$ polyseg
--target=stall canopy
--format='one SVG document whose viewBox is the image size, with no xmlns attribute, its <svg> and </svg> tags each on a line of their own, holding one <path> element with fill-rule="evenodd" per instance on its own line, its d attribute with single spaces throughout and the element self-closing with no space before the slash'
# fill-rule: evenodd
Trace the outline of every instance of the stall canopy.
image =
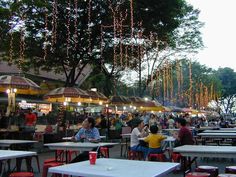
<svg viewBox="0 0 236 177">
<path fill-rule="evenodd" d="M 131 105 L 132 101 L 128 98 L 124 96 L 112 96 L 110 99 L 109 104 L 114 105 L 120 106 L 127 105 Z"/>
<path fill-rule="evenodd" d="M 96 91 L 88 90 L 86 91 L 89 96 L 92 100 L 92 104 L 93 103 L 99 104 L 108 103 L 108 99 L 103 93 Z"/>
<path fill-rule="evenodd" d="M 33 95 L 40 94 L 40 87 L 36 83 L 29 79 L 24 77 L 19 76 L 3 75 L 1 76 L 0 77 L 0 92 L 6 92 L 7 89 L 17 89 L 17 94 Z"/>
<path fill-rule="evenodd" d="M 93 91 L 86 91 L 79 88 L 73 87 L 59 87 L 61 88 L 57 88 L 51 91 L 44 96 L 44 100 L 45 99 L 50 102 L 61 102 L 84 103 L 93 103 L 97 104 L 105 102 L 107 102 L 108 99 L 102 93 Z"/>
<path fill-rule="evenodd" d="M 78 88 L 72 87 L 60 87 L 48 92 L 45 96 L 44 94 L 44 99 L 45 99 L 50 102 L 81 102 L 85 102 L 89 100 L 89 96 L 86 91 L 83 90 Z"/>
</svg>

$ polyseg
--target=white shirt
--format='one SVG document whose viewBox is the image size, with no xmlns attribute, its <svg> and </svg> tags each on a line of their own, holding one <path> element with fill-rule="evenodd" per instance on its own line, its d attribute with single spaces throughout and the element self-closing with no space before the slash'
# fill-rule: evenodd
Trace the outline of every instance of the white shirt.
<svg viewBox="0 0 236 177">
<path fill-rule="evenodd" d="M 137 127 L 133 129 L 131 133 L 131 138 L 130 145 L 131 147 L 136 146 L 139 144 L 139 140 L 137 139 L 140 137 L 137 137 L 141 134 L 138 128 Z"/>
</svg>

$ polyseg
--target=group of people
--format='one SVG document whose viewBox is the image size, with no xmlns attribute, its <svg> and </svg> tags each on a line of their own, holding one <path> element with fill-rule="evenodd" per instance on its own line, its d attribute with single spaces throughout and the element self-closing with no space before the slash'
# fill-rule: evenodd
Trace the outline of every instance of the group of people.
<svg viewBox="0 0 236 177">
<path fill-rule="evenodd" d="M 10 124 L 11 126 L 13 121 L 19 122 L 17 124 L 18 126 L 18 124 L 24 127 L 33 128 L 35 126 L 37 119 L 37 115 L 34 113 L 33 113 L 31 108 L 28 108 L 27 110 L 23 112 L 24 111 L 15 112 L 17 113 L 11 112 L 7 117 L 6 114 L 3 112 L 1 112 L 0 115 L 0 122 L 1 128 L 9 129 Z"/>
<path fill-rule="evenodd" d="M 137 120 L 137 126 L 132 130 L 131 135 L 130 149 L 133 151 L 139 151 L 143 152 L 143 157 L 146 161 L 148 159 L 148 155 L 151 153 L 162 153 L 161 143 L 166 137 L 163 135 L 158 133 L 158 126 L 156 125 L 151 125 L 150 128 L 150 133 L 147 125 L 146 127 L 143 120 L 139 120 L 138 122 Z M 186 145 L 190 145 L 194 144 L 192 133 L 188 127 L 186 126 L 187 122 L 184 118 L 175 118 L 175 123 L 177 127 L 179 129 L 178 133 L 174 133 L 173 136 L 176 140 L 175 142 L 175 146 Z M 145 146 L 140 142 L 140 138 L 144 138 L 143 141 L 149 144 L 147 145 L 149 146 Z"/>
<path fill-rule="evenodd" d="M 143 157 L 146 161 L 148 157 L 148 154 L 153 153 L 162 153 L 161 143 L 166 137 L 163 135 L 158 133 L 158 126 L 156 125 L 152 125 L 149 127 L 145 125 L 143 120 L 139 119 L 136 120 L 136 125 L 133 129 L 131 133 L 131 137 L 130 146 L 131 150 L 135 151 L 139 151 L 143 152 Z M 95 126 L 95 122 L 94 118 L 90 117 L 89 117 L 84 120 L 82 124 L 82 128 L 80 129 L 72 139 L 75 141 L 88 142 L 99 142 L 100 140 L 100 135 L 98 130 Z M 187 122 L 184 118 L 176 118 L 175 123 L 177 127 L 179 129 L 178 133 L 174 134 L 173 135 L 176 140 L 175 144 L 176 146 L 185 145 L 190 145 L 194 144 L 192 133 L 188 127 L 186 126 Z M 88 160 L 89 156 L 88 157 L 88 152 L 84 152 L 79 154 L 76 158 L 71 161 L 71 163 L 76 162 L 87 160 Z M 147 143 L 148 145 L 149 146 L 145 146 L 140 143 L 140 138 L 143 138 L 143 141 Z M 93 149 L 97 151 L 99 149 Z"/>
</svg>

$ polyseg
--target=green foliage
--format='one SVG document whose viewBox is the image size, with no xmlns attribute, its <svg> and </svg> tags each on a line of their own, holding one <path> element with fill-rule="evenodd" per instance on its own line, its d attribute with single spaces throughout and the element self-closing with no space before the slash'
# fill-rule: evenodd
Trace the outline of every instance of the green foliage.
<svg viewBox="0 0 236 177">
<path fill-rule="evenodd" d="M 114 40 L 113 19 L 112 9 L 117 8 L 116 20 L 124 18 L 123 25 L 128 26 L 123 29 L 123 44 L 130 45 L 131 28 L 131 18 L 130 1 L 108 1 L 94 0 L 89 4 L 90 1 L 77 1 L 77 9 L 75 6 L 75 1 L 69 1 L 61 0 L 55 1 L 51 0 L 45 1 L 37 0 L 33 1 L 29 0 L 14 1 L 8 1 L 0 3 L 0 21 L 2 29 L 1 30 L 2 39 L 0 46 L 0 51 L 4 56 L 7 61 L 9 57 L 9 44 L 11 39 L 9 32 L 13 32 L 13 58 L 15 63 L 19 64 L 19 46 L 23 44 L 20 41 L 20 29 L 24 30 L 24 59 L 21 64 L 25 72 L 30 68 L 38 68 L 59 73 L 64 73 L 67 79 L 66 86 L 74 86 L 83 69 L 87 64 L 100 66 L 106 64 L 111 64 L 111 70 L 110 75 L 105 72 L 106 78 L 99 78 L 103 82 L 104 80 L 115 79 L 119 77 L 119 70 L 123 69 L 113 65 L 113 59 L 114 55 L 113 46 L 121 44 L 121 39 L 117 44 Z M 134 1 L 134 21 L 133 25 L 134 35 L 133 37 L 137 38 L 139 32 L 142 31 L 144 39 L 149 37 L 151 31 L 155 38 L 164 43 L 159 43 L 162 50 L 168 45 L 175 47 L 180 45 L 180 42 L 174 42 L 177 40 L 179 33 L 173 31 L 181 26 L 181 24 L 194 25 L 186 22 L 193 19 L 197 21 L 197 16 L 188 14 L 198 14 L 193 11 L 193 7 L 189 5 L 183 0 L 140 0 Z M 134 57 L 128 57 L 130 63 L 135 67 L 138 65 L 137 58 L 137 52 L 134 52 Z M 10 25 L 9 21 L 15 22 L 14 30 L 9 31 Z M 185 41 L 188 41 L 188 46 L 192 39 L 197 40 L 190 35 L 190 38 L 185 37 Z M 101 33 L 101 26 L 107 26 Z M 186 46 L 187 42 L 182 41 L 181 44 Z M 128 54 L 132 52 L 129 45 Z M 103 35 L 103 44 L 101 41 L 101 34 Z M 92 9 L 89 16 L 89 6 Z M 195 35 L 199 35 L 198 30 L 196 30 Z M 57 6 L 52 5 L 57 1 Z M 137 50 L 137 46 L 134 46 L 134 50 Z M 120 52 L 119 46 L 116 52 Z M 121 57 L 117 56 L 118 61 Z M 110 84 L 115 81 L 109 81 Z M 103 53 L 101 56 L 101 49 Z M 95 85 L 93 83 L 88 85 Z M 188 16 L 188 18 L 183 17 Z"/>
<path fill-rule="evenodd" d="M 216 73 L 218 78 L 220 79 L 222 86 L 222 90 L 221 95 L 224 99 L 225 98 L 231 95 L 235 95 L 236 93 L 236 74 L 233 69 L 229 68 L 225 67 L 227 68 L 219 68 Z"/>
</svg>

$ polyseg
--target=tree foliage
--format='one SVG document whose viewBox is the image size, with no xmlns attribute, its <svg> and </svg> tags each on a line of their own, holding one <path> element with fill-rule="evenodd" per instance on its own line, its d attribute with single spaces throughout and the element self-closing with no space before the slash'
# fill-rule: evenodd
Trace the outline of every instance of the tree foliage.
<svg viewBox="0 0 236 177">
<path fill-rule="evenodd" d="M 128 67 L 132 69 L 137 67 L 138 48 L 137 43 L 131 42 L 136 38 L 140 38 L 139 34 L 142 32 L 142 37 L 146 41 L 150 41 L 149 35 L 152 34 L 153 41 L 148 49 L 151 53 L 156 41 L 162 41 L 158 43 L 158 48 L 163 50 L 168 46 L 176 47 L 181 43 L 176 40 L 181 38 L 180 33 L 174 31 L 189 21 L 198 16 L 190 16 L 194 11 L 191 5 L 186 4 L 185 0 L 143 0 L 133 1 L 133 6 L 131 7 L 130 1 L 122 1 L 108 0 L 104 1 L 98 0 L 87 1 L 73 0 L 50 0 L 46 1 L 36 0 L 35 1 L 27 0 L 15 1 L 7 0 L 0 2 L 0 10 L 1 38 L 0 51 L 3 57 L 7 60 L 12 57 L 13 63 L 19 63 L 19 57 L 21 67 L 26 70 L 30 68 L 49 70 L 65 74 L 67 79 L 66 85 L 71 86 L 75 85 L 78 78 L 81 74 L 82 69 L 88 65 L 93 66 L 104 66 L 109 63 L 110 69 L 103 70 L 105 75 L 108 79 L 113 79 L 120 75 L 120 71 L 124 69 L 119 65 L 114 65 L 114 55 L 121 53 L 127 45 L 128 47 L 128 55 L 127 59 L 131 63 Z M 191 38 L 196 41 L 195 37 L 189 35 L 188 40 L 182 41 L 181 45 L 186 45 L 187 42 L 192 43 Z M 200 35 L 196 27 L 195 35 L 200 41 Z M 121 56 L 117 55 L 117 61 L 119 61 Z M 114 53 L 114 46 L 117 47 L 116 53 Z M 116 32 L 114 29 L 114 23 L 116 26 Z M 131 33 L 133 33 L 133 39 L 131 39 Z M 189 23 L 186 27 L 194 24 Z M 119 27 L 124 24 L 124 28 Z M 122 43 L 123 47 L 118 47 Z M 12 42 L 12 46 L 8 45 Z M 103 31 L 100 30 L 103 26 Z"/>
<path fill-rule="evenodd" d="M 220 81 L 221 81 L 222 87 L 221 93 L 219 95 L 219 105 L 223 110 L 223 112 L 228 113 L 232 113 L 232 109 L 235 107 L 236 89 L 236 74 L 233 69 L 227 67 L 225 68 L 219 68 L 216 72 L 216 74 Z"/>
</svg>

